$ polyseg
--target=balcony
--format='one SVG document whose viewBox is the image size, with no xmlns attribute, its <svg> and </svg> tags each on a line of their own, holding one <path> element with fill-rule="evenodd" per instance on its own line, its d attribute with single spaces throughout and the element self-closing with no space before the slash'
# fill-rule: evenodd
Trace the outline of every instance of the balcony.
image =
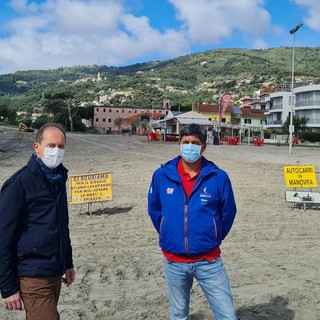
<svg viewBox="0 0 320 320">
<path fill-rule="evenodd" d="M 271 106 L 270 107 L 269 111 L 280 110 L 284 109 L 283 108 L 283 104 L 274 104 Z"/>
<path fill-rule="evenodd" d="M 320 119 L 310 119 L 309 117 L 307 124 L 310 125 L 310 124 L 319 125 L 320 123 Z"/>
<path fill-rule="evenodd" d="M 273 121 L 269 121 L 268 120 L 267 125 L 282 125 L 282 123 L 283 125 L 282 120 L 271 120 Z"/>
<path fill-rule="evenodd" d="M 296 101 L 295 105 L 296 109 L 298 107 L 311 107 L 313 106 L 320 107 L 320 100 L 309 100 L 307 101 Z"/>
</svg>

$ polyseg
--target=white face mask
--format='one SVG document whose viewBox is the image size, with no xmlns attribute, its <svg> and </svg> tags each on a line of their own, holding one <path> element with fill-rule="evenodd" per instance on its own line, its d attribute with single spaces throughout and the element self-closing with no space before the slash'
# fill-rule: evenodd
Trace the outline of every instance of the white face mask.
<svg viewBox="0 0 320 320">
<path fill-rule="evenodd" d="M 65 151 L 66 150 L 55 147 L 57 148 L 51 148 L 48 147 L 44 148 L 44 154 L 42 158 L 41 159 L 44 164 L 50 169 L 54 169 L 55 168 L 61 164 L 64 156 Z"/>
</svg>

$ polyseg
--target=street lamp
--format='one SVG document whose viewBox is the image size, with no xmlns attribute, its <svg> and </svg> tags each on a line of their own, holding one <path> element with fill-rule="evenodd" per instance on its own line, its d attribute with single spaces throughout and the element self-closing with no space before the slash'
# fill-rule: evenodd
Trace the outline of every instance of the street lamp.
<svg viewBox="0 0 320 320">
<path fill-rule="evenodd" d="M 292 155 L 292 141 L 294 128 L 293 127 L 293 107 L 294 105 L 293 100 L 294 80 L 294 61 L 295 41 L 295 33 L 304 25 L 301 23 L 294 28 L 295 29 L 290 30 L 290 34 L 293 34 L 293 42 L 292 61 L 292 67 L 291 86 L 291 101 L 290 116 L 289 135 L 289 153 L 291 157 Z"/>
</svg>

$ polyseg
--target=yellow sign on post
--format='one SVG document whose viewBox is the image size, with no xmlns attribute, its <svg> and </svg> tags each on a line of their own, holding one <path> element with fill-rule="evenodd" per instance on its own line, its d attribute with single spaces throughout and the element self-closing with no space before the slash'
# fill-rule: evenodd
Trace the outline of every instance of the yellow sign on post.
<svg viewBox="0 0 320 320">
<path fill-rule="evenodd" d="M 317 187 L 317 182 L 316 177 L 315 170 L 314 166 L 284 166 L 284 173 L 286 182 L 286 186 L 289 188 L 310 188 Z"/>
<path fill-rule="evenodd" d="M 93 203 L 100 202 L 109 201 L 113 199 L 112 186 L 112 172 L 106 172 L 102 173 L 97 173 L 69 176 L 70 184 L 70 204 L 74 204 Z"/>
</svg>

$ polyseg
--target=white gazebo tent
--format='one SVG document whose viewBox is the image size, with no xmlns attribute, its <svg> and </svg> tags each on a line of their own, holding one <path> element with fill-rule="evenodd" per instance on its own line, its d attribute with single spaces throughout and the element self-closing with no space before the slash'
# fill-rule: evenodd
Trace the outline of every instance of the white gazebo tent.
<svg viewBox="0 0 320 320">
<path fill-rule="evenodd" d="M 206 127 L 213 126 L 213 124 L 208 118 L 197 112 L 193 111 L 189 111 L 189 112 L 182 113 L 177 115 L 175 115 L 171 112 L 169 112 L 167 116 L 163 119 L 157 121 L 157 124 L 163 128 L 166 136 L 166 134 L 177 135 L 179 135 L 180 129 L 181 126 L 194 123 L 199 125 L 206 126 Z"/>
</svg>

